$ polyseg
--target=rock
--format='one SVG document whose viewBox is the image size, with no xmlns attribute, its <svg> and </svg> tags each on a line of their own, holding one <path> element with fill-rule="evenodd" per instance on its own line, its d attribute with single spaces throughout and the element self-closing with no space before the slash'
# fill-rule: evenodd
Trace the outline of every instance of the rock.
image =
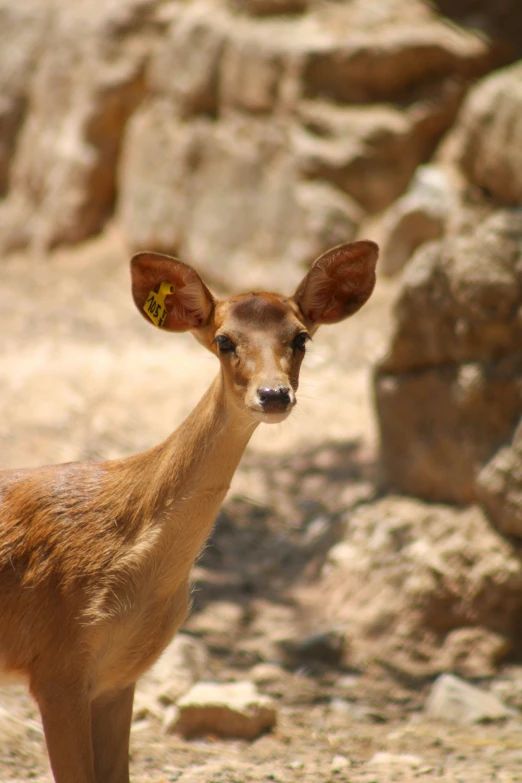
<svg viewBox="0 0 522 783">
<path fill-rule="evenodd" d="M 404 14 L 393 0 L 383 1 L 377 14 L 363 3 L 316 4 L 303 0 L 229 0 L 228 4 L 199 0 L 188 3 L 165 3 L 160 0 L 128 0 L 95 5 L 87 0 L 66 4 L 29 0 L 17 5 L 0 0 L 0 18 L 3 35 L 0 56 L 0 193 L 7 195 L 0 207 L 0 250 L 30 245 L 37 250 L 81 240 L 101 230 L 116 211 L 131 246 L 184 254 L 198 265 L 214 271 L 217 282 L 233 277 L 238 269 L 254 268 L 248 285 L 265 287 L 277 268 L 292 286 L 312 260 L 329 246 L 352 239 L 364 210 L 379 211 L 404 192 L 417 165 L 427 158 L 454 119 L 470 81 L 494 65 L 494 46 L 478 35 L 450 27 L 420 0 L 412 0 Z"/>
<path fill-rule="evenodd" d="M 502 447 L 482 469 L 477 477 L 475 487 L 478 499 L 485 509 L 496 528 L 505 535 L 522 538 L 522 421 L 516 429 L 510 445 Z"/>
<path fill-rule="evenodd" d="M 294 286 L 306 266 L 328 247 L 354 238 L 364 211 L 380 211 L 404 191 L 417 165 L 428 156 L 454 118 L 464 94 L 469 75 L 482 73 L 489 60 L 489 47 L 475 35 L 449 30 L 424 10 L 421 21 L 394 34 L 387 22 L 393 15 L 389 9 L 377 23 L 358 9 L 328 7 L 323 14 L 312 4 L 308 13 L 290 20 L 281 17 L 259 20 L 199 1 L 179 10 L 152 60 L 148 80 L 149 96 L 128 125 L 120 169 L 118 217 L 133 249 L 145 247 L 189 258 L 220 285 L 240 274 L 248 287 L 265 287 L 272 282 L 276 267 L 281 286 Z M 250 0 L 249 9 L 290 10 L 290 0 Z M 347 44 L 338 30 L 358 28 L 357 14 L 361 15 L 362 40 Z M 345 106 L 352 100 L 387 100 L 387 105 Z M 336 95 L 341 86 L 355 85 L 354 96 Z M 419 95 L 419 85 L 429 77 L 431 88 Z M 395 75 L 380 93 L 379 89 L 393 69 Z M 400 97 L 401 106 L 392 107 L 393 97 Z M 360 67 L 361 58 L 373 65 Z"/>
<path fill-rule="evenodd" d="M 247 681 L 223 684 L 211 683 L 199 683 L 177 702 L 179 713 L 172 730 L 188 738 L 200 736 L 212 735 L 228 738 L 254 739 L 274 727 L 276 720 L 276 710 L 270 699 L 257 693 L 253 685 Z"/>
<path fill-rule="evenodd" d="M 412 770 L 418 769 L 424 765 L 424 762 L 422 758 L 416 755 L 410 754 L 396 754 L 382 751 L 374 754 L 368 763 L 369 766 L 382 768 L 389 767 L 399 767 L 408 768 Z"/>
<path fill-rule="evenodd" d="M 288 150 L 284 127 L 260 119 L 256 121 L 235 117 L 217 124 L 203 119 L 180 123 L 167 103 L 156 102 L 137 112 L 130 125 L 123 158 L 120 217 L 125 230 L 134 247 L 145 247 L 189 258 L 213 280 L 220 283 L 241 277 L 247 287 L 266 287 L 272 285 L 276 269 L 280 287 L 291 289 L 303 275 L 303 265 L 309 263 L 328 246 L 353 237 L 357 226 L 357 211 L 345 196 L 326 186 L 298 185 L 295 163 Z"/>
<path fill-rule="evenodd" d="M 151 714 L 157 716 L 161 714 L 162 707 L 174 703 L 207 673 L 208 657 L 205 646 L 200 641 L 180 632 L 173 640 L 156 663 L 144 676 L 138 683 L 134 708 L 134 718 L 139 719 Z"/>
<path fill-rule="evenodd" d="M 36 247 L 43 249 L 59 243 L 76 242 L 100 230 L 111 214 L 116 196 L 116 165 L 127 119 L 145 95 L 144 66 L 153 40 L 151 36 L 136 37 L 135 32 L 140 25 L 143 29 L 156 3 L 152 0 L 127 0 L 119 4 L 93 4 L 85 0 L 73 4 L 54 6 L 49 21 L 45 19 L 44 39 L 35 62 L 36 69 L 27 94 L 26 118 L 18 137 L 11 167 L 8 197 L 0 213 L 0 223 L 8 229 L 0 239 L 4 249 L 12 249 L 8 244 L 30 242 Z"/>
<path fill-rule="evenodd" d="M 440 122 L 435 120 L 434 108 L 417 105 L 410 112 L 391 106 L 340 107 L 320 102 L 309 102 L 299 107 L 303 127 L 294 130 L 293 145 L 301 170 L 306 176 L 329 181 L 350 195 L 361 207 L 370 212 L 377 212 L 387 207 L 405 191 L 416 168 L 425 157 L 440 134 Z M 458 104 L 458 96 L 450 90 L 438 110 L 443 125 L 442 115 Z M 448 125 L 452 120 L 446 119 Z"/>
<path fill-rule="evenodd" d="M 205 4 L 191 3 L 181 12 L 176 14 L 167 31 L 156 54 L 152 57 L 149 72 L 149 87 L 153 94 L 170 99 L 181 114 L 199 114 L 215 116 L 218 110 L 219 71 L 226 39 L 226 23 L 216 8 L 211 14 Z"/>
<path fill-rule="evenodd" d="M 343 755 L 337 754 L 332 760 L 331 764 L 331 768 L 332 772 L 336 773 L 345 770 L 352 765 L 351 764 L 350 760 Z"/>
<path fill-rule="evenodd" d="M 510 640 L 506 635 L 483 628 L 469 628 L 463 627 L 450 632 L 445 639 L 438 657 L 440 668 L 449 671 L 459 671 L 462 675 L 486 677 L 496 674 L 500 662 L 506 658 L 512 647 Z"/>
<path fill-rule="evenodd" d="M 300 640 L 289 639 L 280 641 L 279 645 L 283 651 L 287 662 L 296 666 L 303 665 L 313 665 L 340 666 L 345 650 L 345 639 L 344 634 L 335 629 L 329 631 L 314 633 Z"/>
<path fill-rule="evenodd" d="M 470 93 L 460 113 L 455 127 L 445 144 L 441 156 L 456 162 L 469 182 L 484 191 L 500 204 L 517 206 L 522 202 L 522 63 L 518 62 L 482 80 Z"/>
<path fill-rule="evenodd" d="M 310 621 L 324 616 L 324 606 L 328 605 L 329 620 L 350 639 L 350 664 L 356 667 L 375 659 L 383 665 L 421 676 L 443 670 L 450 660 L 455 671 L 464 671 L 475 676 L 497 666 L 499 658 L 508 652 L 510 639 L 516 640 L 522 603 L 522 564 L 516 548 L 495 531 L 478 507 L 459 510 L 399 497 L 388 497 L 382 500 L 350 511 L 344 520 L 340 541 L 330 550 L 318 584 L 304 598 Z"/>
<path fill-rule="evenodd" d="M 138 687 L 135 694 L 133 705 L 133 711 L 132 720 L 135 722 L 142 721 L 152 716 L 158 719 L 162 719 L 163 715 L 163 711 L 154 692 L 150 693 L 142 687 Z"/>
<path fill-rule="evenodd" d="M 430 693 L 425 707 L 428 717 L 439 720 L 466 725 L 501 720 L 511 717 L 513 713 L 495 696 L 476 687 L 451 674 L 443 674 L 435 682 Z"/>
<path fill-rule="evenodd" d="M 282 14 L 292 14 L 299 13 L 305 10 L 309 3 L 309 0 L 229 0 L 232 7 L 256 16 L 264 16 Z"/>
<path fill-rule="evenodd" d="M 36 0 L 13 4 L 10 0 L 1 0 L 0 5 L 0 197 L 4 195 L 8 189 L 17 137 L 26 114 L 31 75 L 37 59 L 44 43 L 51 16 L 50 7 Z"/>
<path fill-rule="evenodd" d="M 368 706 L 343 699 L 337 698 L 333 698 L 329 705 L 329 709 L 332 714 L 341 717 L 343 721 L 347 720 L 359 723 L 363 722 L 378 723 L 386 723 L 387 717 L 381 712 Z"/>
<path fill-rule="evenodd" d="M 200 610 L 191 614 L 184 626 L 190 633 L 203 638 L 206 645 L 219 649 L 230 650 L 231 639 L 236 638 L 240 633 L 241 626 L 245 613 L 244 607 L 231 601 L 213 601 Z"/>
<path fill-rule="evenodd" d="M 389 24 L 385 12 L 382 16 L 383 26 L 376 25 L 372 30 L 357 28 L 356 12 L 347 7 L 337 14 L 336 45 L 320 44 L 310 51 L 306 59 L 303 77 L 305 98 L 327 98 L 338 103 L 359 103 L 388 102 L 397 96 L 411 94 L 419 84 L 432 82 L 439 85 L 446 77 L 458 75 L 468 77 L 486 72 L 491 62 L 487 44 L 477 36 L 450 26 L 433 16 L 412 24 L 404 22 Z"/>
<path fill-rule="evenodd" d="M 380 241 L 380 273 L 391 277 L 401 270 L 419 246 L 428 241 L 437 239 L 442 236 L 447 218 L 451 210 L 456 208 L 456 200 L 453 186 L 448 173 L 441 168 L 433 165 L 425 165 L 417 168 L 407 193 L 393 204 L 383 217 Z"/>
<path fill-rule="evenodd" d="M 447 236 L 441 243 L 430 243 L 419 249 L 405 271 L 395 311 L 395 318 L 387 354 L 377 365 L 374 382 L 381 440 L 381 451 L 384 479 L 390 487 L 434 501 L 469 503 L 477 499 L 475 479 L 480 469 L 511 436 L 520 416 L 522 401 L 522 356 L 519 349 L 522 338 L 521 252 L 522 230 L 522 213 L 515 210 L 498 210 L 474 227 L 473 232 Z"/>
<path fill-rule="evenodd" d="M 275 663 L 263 662 L 256 665 L 250 670 L 249 677 L 257 686 L 276 686 L 287 677 L 285 670 L 279 665 Z"/>
</svg>

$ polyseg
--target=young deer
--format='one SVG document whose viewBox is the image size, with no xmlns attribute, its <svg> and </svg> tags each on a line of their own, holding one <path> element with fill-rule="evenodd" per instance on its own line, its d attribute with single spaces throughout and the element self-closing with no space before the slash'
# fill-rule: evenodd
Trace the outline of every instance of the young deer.
<svg viewBox="0 0 522 783">
<path fill-rule="evenodd" d="M 76 463 L 0 473 L 0 672 L 25 678 L 40 708 L 51 765 L 57 783 L 123 783 L 129 781 L 128 758 L 130 725 L 135 682 L 160 655 L 188 614 L 190 570 L 209 533 L 247 443 L 260 422 L 281 422 L 295 406 L 299 372 L 307 341 L 320 325 L 339 322 L 364 305 L 374 286 L 378 246 L 367 240 L 336 247 L 319 258 L 291 297 L 268 293 L 247 293 L 218 302 L 194 270 L 178 260 L 153 253 L 139 253 L 131 261 L 133 299 L 141 314 L 157 325 L 174 332 L 192 331 L 197 340 L 220 359 L 220 372 L 192 413 L 166 441 L 146 452 L 115 461 Z"/>
</svg>

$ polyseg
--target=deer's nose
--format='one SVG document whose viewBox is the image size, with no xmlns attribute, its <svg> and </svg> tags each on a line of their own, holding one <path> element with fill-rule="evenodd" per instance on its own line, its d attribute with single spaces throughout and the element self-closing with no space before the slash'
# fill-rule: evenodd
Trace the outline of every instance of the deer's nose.
<svg viewBox="0 0 522 783">
<path fill-rule="evenodd" d="M 263 408 L 276 411 L 286 410 L 291 401 L 290 389 L 285 386 L 279 386 L 275 387 L 260 387 L 257 392 L 258 399 Z"/>
</svg>

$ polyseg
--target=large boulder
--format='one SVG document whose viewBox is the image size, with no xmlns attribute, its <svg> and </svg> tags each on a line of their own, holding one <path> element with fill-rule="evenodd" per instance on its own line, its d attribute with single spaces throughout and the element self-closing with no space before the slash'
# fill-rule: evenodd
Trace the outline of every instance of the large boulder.
<svg viewBox="0 0 522 783">
<path fill-rule="evenodd" d="M 467 503 L 477 499 L 475 480 L 480 469 L 511 436 L 522 411 L 522 318 L 522 213 L 516 209 L 494 212 L 467 233 L 446 236 L 441 242 L 427 244 L 417 252 L 406 269 L 395 312 L 395 321 L 387 355 L 377 366 L 375 374 L 375 394 L 380 428 L 384 474 L 388 484 L 404 492 L 432 500 Z"/>
<path fill-rule="evenodd" d="M 470 93 L 461 111 L 455 128 L 445 143 L 442 156 L 454 161 L 470 183 L 483 191 L 499 204 L 516 206 L 522 204 L 522 61 L 495 73 L 480 82 Z"/>
<path fill-rule="evenodd" d="M 346 516 L 341 540 L 330 551 L 320 577 L 320 590 L 316 585 L 308 593 L 311 615 L 324 623 L 324 606 L 328 605 L 328 622 L 343 630 L 346 644 L 345 664 L 357 666 L 375 660 L 421 675 L 446 670 L 477 676 L 489 675 L 519 638 L 520 613 L 522 609 L 522 566 L 516 548 L 491 527 L 482 511 L 477 506 L 461 510 L 390 495 L 378 502 L 361 506 Z"/>
</svg>

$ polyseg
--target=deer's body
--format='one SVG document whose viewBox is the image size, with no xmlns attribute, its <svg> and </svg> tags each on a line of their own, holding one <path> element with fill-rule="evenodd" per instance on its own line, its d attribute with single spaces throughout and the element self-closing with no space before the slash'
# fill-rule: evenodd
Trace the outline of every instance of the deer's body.
<svg viewBox="0 0 522 783">
<path fill-rule="evenodd" d="M 330 273 L 328 254 L 321 258 L 291 299 L 269 294 L 247 294 L 218 303 L 191 268 L 168 258 L 141 253 L 133 263 L 133 295 L 141 311 L 149 293 L 168 280 L 173 290 L 165 306 L 165 328 L 177 331 L 191 329 L 200 342 L 219 356 L 222 369 L 193 412 L 165 442 L 144 453 L 115 461 L 76 463 L 0 473 L 0 676 L 25 678 L 40 707 L 54 775 L 58 783 L 126 783 L 128 779 L 128 747 L 134 684 L 159 656 L 189 612 L 189 571 L 207 538 L 246 445 L 260 421 L 281 421 L 294 405 L 304 341 L 320 324 L 338 321 L 360 307 L 372 291 L 377 248 L 371 243 L 355 243 L 333 251 L 331 279 L 327 285 L 323 267 Z"/>
</svg>

